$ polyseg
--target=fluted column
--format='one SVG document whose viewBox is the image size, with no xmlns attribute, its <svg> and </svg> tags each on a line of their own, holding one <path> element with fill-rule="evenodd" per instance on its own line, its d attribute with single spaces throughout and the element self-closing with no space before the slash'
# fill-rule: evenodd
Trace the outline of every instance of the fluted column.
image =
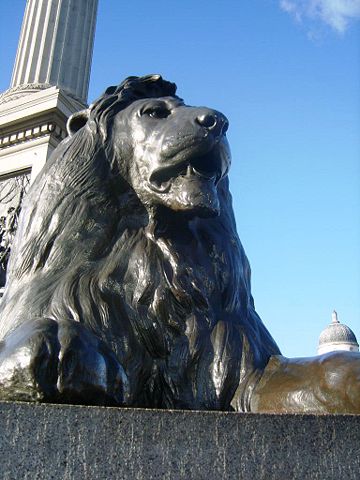
<svg viewBox="0 0 360 480">
<path fill-rule="evenodd" d="M 30 84 L 47 84 L 61 88 L 73 95 L 85 104 L 87 99 L 90 72 L 95 30 L 98 0 L 27 0 L 26 6 L 12 78 L 11 87 Z"/>
</svg>

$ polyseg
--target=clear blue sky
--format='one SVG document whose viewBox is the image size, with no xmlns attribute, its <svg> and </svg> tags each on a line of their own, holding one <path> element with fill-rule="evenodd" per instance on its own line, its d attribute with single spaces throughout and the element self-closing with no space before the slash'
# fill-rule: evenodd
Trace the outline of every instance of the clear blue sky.
<svg viewBox="0 0 360 480">
<path fill-rule="evenodd" d="M 332 309 L 337 309 L 340 320 L 349 325 L 360 339 L 360 37 L 360 0 L 312 0 L 312 11 L 309 0 L 166 0 L 147 1 L 100 0 L 89 99 L 94 99 L 106 86 L 120 82 L 125 76 L 158 73 L 178 84 L 178 92 L 188 104 L 212 106 L 224 112 L 230 120 L 229 138 L 233 154 L 233 163 L 230 179 L 239 234 L 252 265 L 253 292 L 258 312 L 287 357 L 315 355 L 319 333 L 331 319 Z M 0 91 L 8 89 L 26 0 L 2 0 L 0 23 Z"/>
</svg>

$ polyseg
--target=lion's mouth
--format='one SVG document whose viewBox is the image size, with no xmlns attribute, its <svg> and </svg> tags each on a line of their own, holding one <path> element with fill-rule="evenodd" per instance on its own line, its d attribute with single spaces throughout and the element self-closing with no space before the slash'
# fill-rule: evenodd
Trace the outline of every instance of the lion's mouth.
<svg viewBox="0 0 360 480">
<path fill-rule="evenodd" d="M 223 174 L 218 157 L 213 151 L 200 156 L 189 158 L 186 160 L 174 165 L 162 166 L 161 168 L 157 169 L 150 175 L 149 182 L 152 189 L 160 193 L 165 193 L 170 189 L 173 179 L 181 177 L 191 179 L 199 179 L 203 181 L 213 182 L 216 186 Z"/>
</svg>

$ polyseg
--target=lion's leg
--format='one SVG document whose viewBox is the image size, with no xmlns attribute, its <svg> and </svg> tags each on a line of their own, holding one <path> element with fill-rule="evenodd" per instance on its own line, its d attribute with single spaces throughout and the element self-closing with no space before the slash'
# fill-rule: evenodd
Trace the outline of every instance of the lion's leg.
<svg viewBox="0 0 360 480">
<path fill-rule="evenodd" d="M 6 337 L 1 346 L 0 353 L 0 399 L 7 400 L 46 401 L 66 403 L 107 404 L 123 404 L 127 381 L 124 371 L 108 347 L 92 333 L 81 325 L 72 321 L 56 322 L 50 319 L 39 319 L 26 322 Z"/>
<path fill-rule="evenodd" d="M 271 357 L 262 377 L 253 393 L 251 401 L 251 411 L 261 413 L 269 412 L 282 413 L 360 413 L 360 353 L 340 351 L 309 358 L 288 359 L 280 356 Z"/>
</svg>

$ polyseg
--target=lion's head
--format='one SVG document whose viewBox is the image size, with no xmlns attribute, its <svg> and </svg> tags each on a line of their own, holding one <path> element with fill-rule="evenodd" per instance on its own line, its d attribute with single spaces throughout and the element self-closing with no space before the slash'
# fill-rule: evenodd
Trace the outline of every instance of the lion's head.
<svg viewBox="0 0 360 480">
<path fill-rule="evenodd" d="M 228 125 L 226 117 L 217 111 L 202 107 L 188 107 L 180 98 L 176 97 L 174 85 L 164 81 L 157 74 L 139 79 L 130 78 L 118 87 L 108 89 L 103 97 L 92 105 L 89 109 L 76 114 L 68 121 L 68 127 L 71 134 L 84 124 L 100 131 L 104 138 L 111 138 L 112 157 L 123 178 L 131 185 L 142 203 L 150 211 L 159 206 L 201 217 L 218 215 L 220 208 L 217 189 L 218 182 L 227 174 L 230 164 L 230 153 L 225 135 Z M 127 93 L 130 89 L 132 102 L 124 109 L 128 102 Z M 128 158 L 133 159 L 129 165 Z"/>
<path fill-rule="evenodd" d="M 0 332 L 2 337 L 29 319 L 44 317 L 59 321 L 64 319 L 81 323 L 111 346 L 130 379 L 132 404 L 155 406 L 184 406 L 190 408 L 228 408 L 239 382 L 245 385 L 252 373 L 263 368 L 271 355 L 279 351 L 255 311 L 250 290 L 250 267 L 236 232 L 227 176 L 230 164 L 230 154 L 225 134 L 229 123 L 224 115 L 208 108 L 187 106 L 175 93 L 175 85 L 162 79 L 158 74 L 144 77 L 130 77 L 116 87 L 111 87 L 87 109 L 72 116 L 68 122 L 69 136 L 58 148 L 34 183 L 25 203 L 10 263 L 10 275 L 2 306 Z M 154 400 L 154 385 L 161 385 L 165 396 Z"/>
</svg>

